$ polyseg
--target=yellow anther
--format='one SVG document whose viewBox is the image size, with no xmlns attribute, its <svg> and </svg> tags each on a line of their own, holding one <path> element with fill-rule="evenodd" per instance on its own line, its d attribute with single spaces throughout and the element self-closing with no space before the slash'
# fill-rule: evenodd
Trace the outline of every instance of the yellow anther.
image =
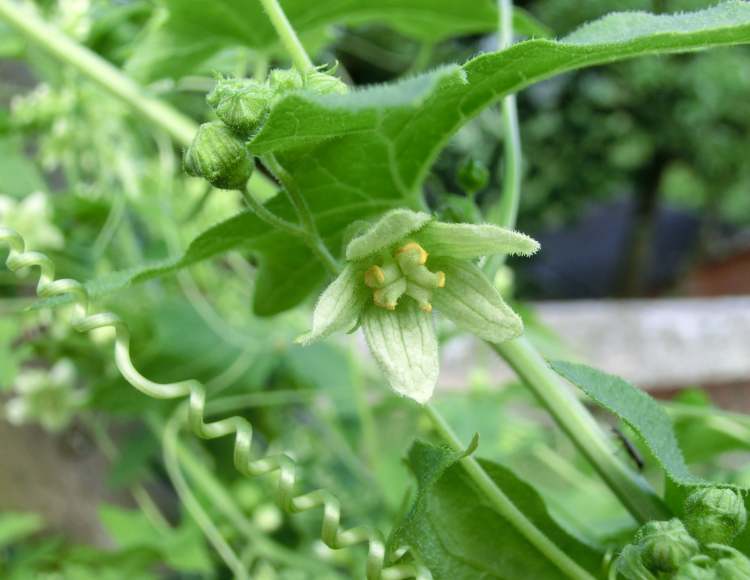
<svg viewBox="0 0 750 580">
<path fill-rule="evenodd" d="M 436 272 L 438 278 L 437 288 L 444 288 L 446 283 L 446 277 L 445 272 L 441 271 Z"/>
<path fill-rule="evenodd" d="M 365 285 L 371 288 L 378 288 L 382 287 L 385 281 L 385 274 L 383 269 L 376 265 L 372 265 L 364 274 L 364 279 Z"/>
<path fill-rule="evenodd" d="M 432 304 L 430 303 L 427 303 L 420 305 L 420 308 L 423 312 L 430 313 L 432 312 Z"/>
<path fill-rule="evenodd" d="M 415 252 L 415 251 L 419 253 L 418 264 L 423 265 L 426 263 L 429 255 L 427 252 L 422 246 L 415 242 L 409 242 L 397 250 L 395 254 L 398 256 L 400 254 L 410 252 Z"/>
<path fill-rule="evenodd" d="M 387 309 L 392 311 L 395 310 L 397 304 L 393 302 L 385 302 L 386 298 L 384 294 L 384 289 L 377 289 L 373 294 L 373 301 L 376 306 Z"/>
</svg>

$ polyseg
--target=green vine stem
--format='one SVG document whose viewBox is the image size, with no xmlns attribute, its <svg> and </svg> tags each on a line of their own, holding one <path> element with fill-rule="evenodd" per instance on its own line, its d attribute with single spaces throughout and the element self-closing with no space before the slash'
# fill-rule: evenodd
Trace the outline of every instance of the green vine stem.
<svg viewBox="0 0 750 580">
<path fill-rule="evenodd" d="M 551 368 L 526 338 L 522 337 L 502 344 L 491 344 L 492 348 L 504 358 L 580 451 L 584 455 L 630 513 L 640 522 L 663 519 L 668 519 L 671 515 L 663 502 L 645 480 L 619 460 L 612 442 L 608 439 L 590 413 L 563 381 Z"/>
<path fill-rule="evenodd" d="M 488 217 L 491 222 L 504 227 L 512 229 L 515 225 L 518 213 L 521 189 L 522 155 L 516 98 L 513 93 L 502 98 L 502 123 L 504 139 L 504 161 L 501 196 L 497 205 L 491 209 Z M 513 41 L 513 30 L 512 23 L 513 5 L 512 0 L 498 0 L 499 24 L 499 49 L 503 50 L 510 47 Z M 499 261 L 498 266 L 503 264 Z"/>
<path fill-rule="evenodd" d="M 617 458 L 614 448 L 589 412 L 569 390 L 565 383 L 547 366 L 546 361 L 524 337 L 498 345 L 489 345 L 508 363 L 531 390 L 543 406 L 588 460 L 626 508 L 640 522 L 669 517 L 668 509 L 647 482 Z M 502 99 L 502 114 L 504 138 L 504 158 L 503 185 L 500 200 L 488 213 L 488 221 L 513 230 L 516 225 L 521 193 L 522 155 L 517 107 L 515 95 L 508 95 Z M 511 46 L 513 39 L 512 18 L 513 0 L 498 0 L 499 22 L 499 48 L 503 50 Z M 485 271 L 492 277 L 504 261 L 504 257 L 485 263 Z"/>
<path fill-rule="evenodd" d="M 260 0 L 285 49 L 291 58 L 294 65 L 298 70 L 303 72 L 314 69 L 314 66 L 278 1 L 279 0 Z"/>
<path fill-rule="evenodd" d="M 566 576 L 574 580 L 594 580 L 594 577 L 581 567 L 564 552 L 528 519 L 502 491 L 473 457 L 469 456 L 460 460 L 463 467 L 474 482 L 489 500 L 497 513 L 505 519 L 517 530 L 538 550 Z M 425 409 L 433 424 L 441 437 L 450 447 L 459 452 L 465 448 L 445 420 L 434 407 L 426 404 Z"/>
<path fill-rule="evenodd" d="M 255 459 L 252 454 L 253 427 L 244 417 L 235 416 L 209 423 L 205 422 L 205 390 L 199 381 L 191 380 L 169 383 L 157 383 L 143 376 L 135 367 L 130 356 L 130 337 L 127 325 L 116 314 L 109 312 L 89 313 L 89 293 L 80 282 L 72 279 L 55 280 L 55 266 L 50 258 L 40 252 L 26 251 L 24 239 L 15 231 L 0 226 L 0 242 L 11 248 L 5 264 L 13 273 L 24 268 L 37 267 L 41 270 L 36 291 L 41 298 L 65 295 L 71 295 L 74 299 L 72 326 L 77 332 L 89 332 L 99 328 L 112 327 L 116 330 L 115 349 L 115 363 L 121 374 L 131 385 L 144 394 L 159 399 L 189 398 L 188 419 L 192 432 L 200 438 L 213 439 L 234 434 L 234 465 L 245 476 L 257 476 L 278 472 L 278 501 L 283 510 L 293 514 L 318 508 L 323 508 L 321 539 L 330 549 L 341 549 L 364 543 L 369 547 L 366 570 L 367 580 L 396 580 L 416 577 L 421 580 L 430 578 L 429 572 L 409 564 L 398 564 L 386 568 L 385 540 L 379 531 L 364 527 L 341 529 L 341 509 L 337 498 L 327 490 L 320 489 L 299 495 L 295 494 L 296 464 L 289 454 L 270 455 Z M 405 550 L 399 550 L 402 556 Z"/>
</svg>

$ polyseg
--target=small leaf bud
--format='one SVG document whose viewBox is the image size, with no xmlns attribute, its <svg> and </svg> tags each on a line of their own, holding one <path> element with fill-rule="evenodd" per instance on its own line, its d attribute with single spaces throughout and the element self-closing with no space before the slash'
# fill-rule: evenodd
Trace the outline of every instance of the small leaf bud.
<svg viewBox="0 0 750 580">
<path fill-rule="evenodd" d="M 342 81 L 333 75 L 320 71 L 316 70 L 306 73 L 304 81 L 305 87 L 309 90 L 318 94 L 326 95 L 333 94 L 347 94 L 350 88 Z"/>
<path fill-rule="evenodd" d="M 269 85 L 275 95 L 280 95 L 295 90 L 302 89 L 304 85 L 304 80 L 301 74 L 295 69 L 274 69 L 269 76 Z"/>
<path fill-rule="evenodd" d="M 184 168 L 189 175 L 204 178 L 215 187 L 222 189 L 240 189 L 244 188 L 253 171 L 253 165 L 252 160 L 242 141 L 235 136 L 229 129 L 220 122 L 210 122 L 201 125 L 184 157 Z"/>
<path fill-rule="evenodd" d="M 231 79 L 219 79 L 213 90 L 207 95 L 207 102 L 214 110 L 218 118 L 224 122 L 234 133 L 243 138 L 248 138 L 257 128 L 263 120 L 267 113 L 272 95 L 272 91 L 268 86 L 249 79 Z"/>
<path fill-rule="evenodd" d="M 635 542 L 640 549 L 641 559 L 645 567 L 652 572 L 674 572 L 683 564 L 699 551 L 699 546 L 695 539 L 688 533 L 683 524 L 678 518 L 667 521 L 653 521 L 646 524 L 639 529 L 636 535 Z"/>
<path fill-rule="evenodd" d="M 708 487 L 696 490 L 686 499 L 684 521 L 686 527 L 692 535 L 702 543 L 730 544 L 739 533 L 745 528 L 747 521 L 747 513 L 742 496 L 738 491 L 728 488 L 714 488 Z"/>
<path fill-rule="evenodd" d="M 489 171 L 485 164 L 474 158 L 467 158 L 460 166 L 457 173 L 457 180 L 460 187 L 467 193 L 471 195 L 483 189 L 487 186 L 489 179 Z"/>
</svg>

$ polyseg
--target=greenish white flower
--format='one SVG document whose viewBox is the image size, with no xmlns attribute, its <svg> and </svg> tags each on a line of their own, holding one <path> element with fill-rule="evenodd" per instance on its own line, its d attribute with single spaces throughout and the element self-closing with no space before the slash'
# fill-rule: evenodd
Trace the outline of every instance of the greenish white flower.
<svg viewBox="0 0 750 580">
<path fill-rule="evenodd" d="M 60 230 L 52 222 L 52 209 L 46 194 L 42 192 L 34 192 L 19 200 L 5 195 L 0 195 L 0 222 L 6 227 L 12 228 L 22 234 L 30 247 L 53 249 L 61 249 L 64 244 L 64 237 Z"/>
<path fill-rule="evenodd" d="M 347 264 L 341 273 L 322 294 L 314 310 L 311 330 L 297 340 L 305 345 L 340 331 L 349 332 L 361 324 L 371 352 L 394 390 L 421 403 L 428 401 L 436 384 L 439 370 L 438 347 L 432 315 L 433 306 L 458 326 L 490 342 L 499 343 L 516 337 L 524 331 L 522 321 L 504 301 L 496 288 L 474 262 L 479 257 L 496 254 L 531 255 L 539 249 L 538 243 L 526 235 L 492 225 L 451 224 L 435 221 L 429 214 L 400 209 L 389 212 L 363 233 L 351 240 L 346 249 Z"/>
<path fill-rule="evenodd" d="M 69 359 L 61 359 L 50 370 L 34 369 L 26 369 L 17 376 L 14 386 L 15 395 L 5 403 L 5 415 L 7 420 L 13 424 L 38 423 L 51 432 L 58 431 L 68 425 L 74 413 L 85 402 L 85 393 L 75 388 L 76 368 Z"/>
</svg>

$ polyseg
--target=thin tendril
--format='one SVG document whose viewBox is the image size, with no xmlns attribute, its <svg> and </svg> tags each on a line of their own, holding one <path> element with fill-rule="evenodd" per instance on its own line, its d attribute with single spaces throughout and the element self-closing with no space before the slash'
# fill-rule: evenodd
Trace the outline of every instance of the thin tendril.
<svg viewBox="0 0 750 580">
<path fill-rule="evenodd" d="M 128 327 L 120 317 L 110 312 L 90 312 L 89 295 L 84 285 L 73 279 L 55 279 L 55 264 L 46 254 L 26 250 L 25 242 L 21 235 L 11 229 L 0 227 L 0 242 L 11 248 L 5 264 L 13 273 L 23 268 L 38 267 L 40 271 L 36 292 L 42 298 L 71 294 L 75 302 L 71 325 L 77 332 L 88 332 L 105 327 L 112 327 L 116 330 L 115 349 L 115 363 L 121 374 L 134 388 L 151 397 L 159 399 L 189 398 L 188 409 L 188 424 L 195 435 L 204 439 L 212 439 L 234 434 L 234 465 L 245 476 L 257 476 L 279 471 L 278 502 L 285 511 L 292 514 L 319 508 L 323 509 L 321 536 L 322 542 L 334 551 L 366 542 L 369 548 L 365 576 L 369 580 L 396 580 L 416 577 L 420 580 L 431 578 L 429 571 L 411 564 L 397 564 L 386 568 L 386 553 L 383 535 L 377 530 L 365 527 L 340 528 L 341 509 L 337 498 L 328 490 L 320 489 L 298 495 L 295 491 L 297 476 L 297 467 L 293 458 L 287 453 L 253 458 L 251 448 L 253 429 L 251 423 L 242 417 L 235 416 L 209 423 L 205 422 L 206 390 L 198 380 L 187 380 L 169 383 L 159 383 L 149 380 L 136 369 L 130 356 L 130 337 Z M 405 550 L 397 550 L 400 556 Z"/>
</svg>

